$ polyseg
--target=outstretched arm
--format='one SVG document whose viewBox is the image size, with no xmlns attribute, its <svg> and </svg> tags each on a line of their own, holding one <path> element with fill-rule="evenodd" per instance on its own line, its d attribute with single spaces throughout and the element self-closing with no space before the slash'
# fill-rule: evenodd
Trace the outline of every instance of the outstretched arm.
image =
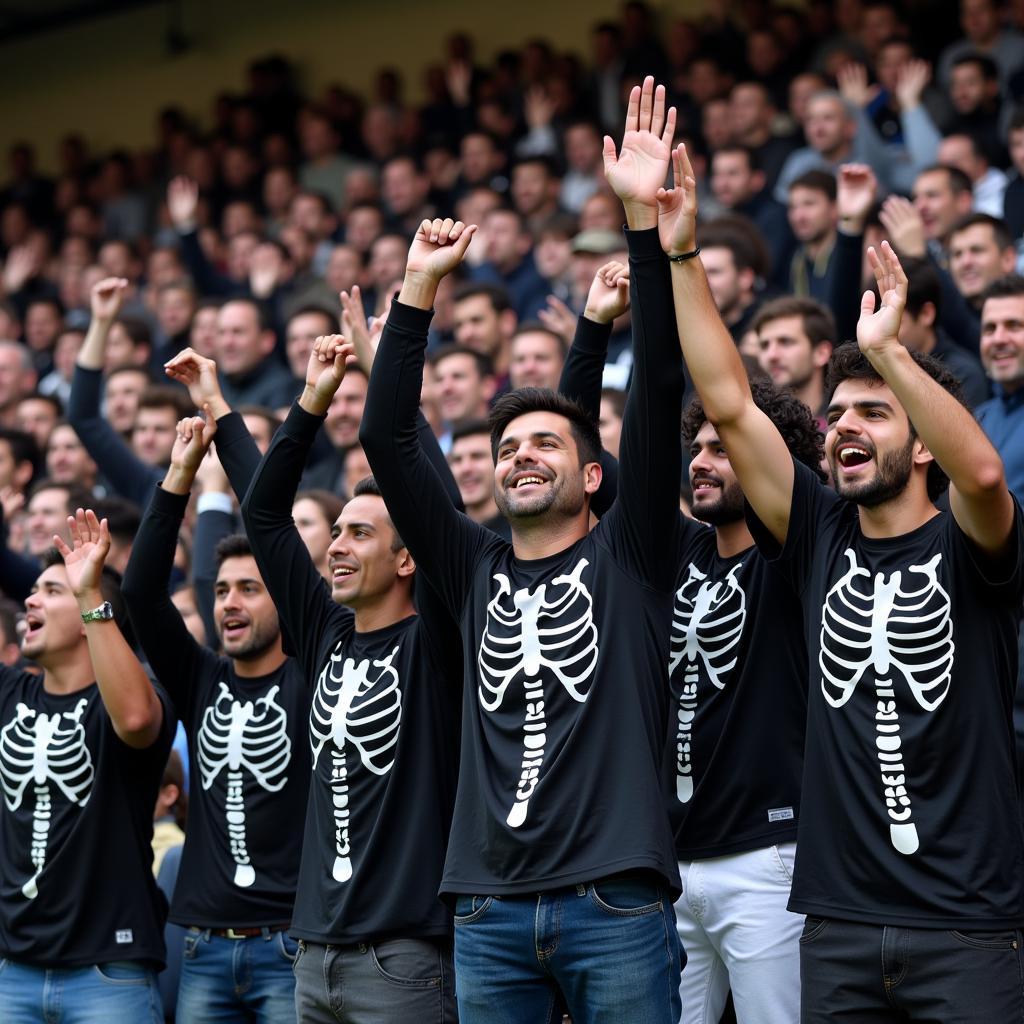
<svg viewBox="0 0 1024 1024">
<path fill-rule="evenodd" d="M 763 524 L 780 544 L 784 542 L 788 529 L 793 488 L 793 461 L 782 437 L 770 419 L 754 404 L 745 370 L 738 351 L 714 303 L 701 262 L 695 257 L 670 262 L 678 334 L 684 357 L 709 421 L 717 427 L 745 496 Z M 681 144 L 673 154 L 674 189 L 659 191 L 661 243 L 670 257 L 692 253 L 696 248 L 696 184 L 685 147 Z"/>
<path fill-rule="evenodd" d="M 880 254 L 870 247 L 867 254 L 875 275 L 882 301 L 876 312 L 874 292 L 865 291 L 857 334 L 858 345 L 902 405 L 914 427 L 924 455 L 930 453 L 950 479 L 950 508 L 960 528 L 984 551 L 996 556 L 1005 549 L 1013 527 L 1014 503 L 1007 485 L 1000 457 L 971 413 L 915 363 L 909 351 L 899 343 L 898 334 L 908 289 L 908 280 L 892 247 L 883 240 Z"/>
<path fill-rule="evenodd" d="M 494 536 L 454 510 L 439 476 L 417 440 L 417 421 L 425 351 L 432 306 L 439 282 L 462 261 L 476 227 L 439 219 L 421 223 L 409 252 L 406 273 L 399 299 L 393 302 L 374 362 L 359 436 L 395 526 L 420 569 L 430 579 L 451 613 L 458 618 L 478 546 Z"/>
<path fill-rule="evenodd" d="M 164 722 L 164 707 L 145 672 L 114 620 L 92 620 L 83 626 L 96 679 L 105 709 L 119 738 L 129 746 L 138 749 L 147 749 L 159 738 Z M 105 600 L 100 585 L 104 561 L 110 546 L 110 536 L 106 519 L 100 522 L 93 511 L 78 509 L 76 515 L 67 517 L 72 546 L 55 534 L 54 541 L 64 560 L 71 588 L 83 614 L 100 606 Z"/>
</svg>

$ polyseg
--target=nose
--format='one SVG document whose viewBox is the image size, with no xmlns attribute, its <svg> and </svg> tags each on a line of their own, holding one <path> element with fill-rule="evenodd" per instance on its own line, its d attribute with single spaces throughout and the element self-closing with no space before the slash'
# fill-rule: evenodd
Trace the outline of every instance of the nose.
<svg viewBox="0 0 1024 1024">
<path fill-rule="evenodd" d="M 839 435 L 846 434 L 858 434 L 862 432 L 859 422 L 852 408 L 847 408 L 833 424 L 831 429 L 835 430 Z"/>
<path fill-rule="evenodd" d="M 328 548 L 327 554 L 329 558 L 334 556 L 345 555 L 349 550 L 347 542 L 343 533 L 341 533 L 334 538 Z"/>
<path fill-rule="evenodd" d="M 234 587 L 229 587 L 224 595 L 223 602 L 223 606 L 224 610 L 238 609 L 241 604 L 239 597 L 239 591 Z"/>
</svg>

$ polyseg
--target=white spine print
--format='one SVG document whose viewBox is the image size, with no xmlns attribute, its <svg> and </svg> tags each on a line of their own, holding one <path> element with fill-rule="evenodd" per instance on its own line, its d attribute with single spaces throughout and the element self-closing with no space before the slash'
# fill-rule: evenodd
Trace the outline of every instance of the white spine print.
<svg viewBox="0 0 1024 1024">
<path fill-rule="evenodd" d="M 725 675 L 735 667 L 737 661 L 736 648 L 741 637 L 746 617 L 745 593 L 736 579 L 743 563 L 736 564 L 721 583 L 708 581 L 707 576 L 691 563 L 688 568 L 687 578 L 675 594 L 669 666 L 671 676 L 685 660 L 684 672 L 677 717 L 676 754 L 676 789 L 678 802 L 687 803 L 693 796 L 692 729 L 698 705 L 698 684 L 701 665 L 712 685 L 721 690 L 725 685 Z"/>
<path fill-rule="evenodd" d="M 35 873 L 22 885 L 22 893 L 28 900 L 38 896 L 38 880 L 46 862 L 50 827 L 53 813 L 51 783 L 71 802 L 83 808 L 88 801 L 94 776 L 94 769 L 81 720 L 89 702 L 83 698 L 76 705 L 74 711 L 52 714 L 39 713 L 22 703 L 17 703 L 15 716 L 0 732 L 0 783 L 3 787 L 5 803 L 10 811 L 17 811 L 31 782 L 34 798 L 30 855 Z M 70 723 L 62 726 L 62 718 Z"/>
<path fill-rule="evenodd" d="M 224 682 L 220 682 L 217 696 L 204 713 L 197 737 L 197 755 L 203 789 L 209 790 L 219 773 L 227 767 L 225 813 L 230 850 L 235 863 L 234 884 L 244 888 L 252 886 L 256 879 L 256 872 L 247 849 L 246 819 L 243 768 L 247 771 L 264 790 L 277 793 L 287 782 L 287 767 L 290 762 L 291 742 L 287 732 L 287 713 L 275 700 L 280 687 L 272 686 L 264 696 L 253 701 L 238 701 Z"/>
<path fill-rule="evenodd" d="M 369 771 L 381 777 L 393 767 L 402 714 L 402 697 L 399 678 L 393 663 L 399 649 L 397 645 L 386 658 L 372 661 L 372 667 L 380 671 L 370 678 L 371 660 L 358 661 L 343 656 L 343 644 L 339 642 L 320 674 L 310 711 L 310 738 L 314 771 L 325 745 L 331 743 L 331 787 L 336 852 L 331 876 L 339 883 L 347 882 L 352 874 L 350 831 L 351 810 L 346 743 L 350 741 L 358 752 L 361 764 Z"/>
<path fill-rule="evenodd" d="M 955 651 L 950 598 L 937 579 L 942 554 L 936 554 L 926 564 L 909 566 L 907 572 L 924 578 L 917 589 L 903 589 L 903 572 L 896 571 L 887 578 L 880 572 L 872 579 L 869 571 L 859 566 L 853 550 L 847 550 L 848 569 L 826 595 L 822 618 L 819 659 L 823 695 L 832 708 L 841 708 L 850 698 L 860 680 L 869 669 L 875 674 L 875 743 L 893 847 L 905 856 L 915 853 L 920 846 L 908 791 L 893 676 L 898 670 L 918 705 L 928 712 L 934 711 L 948 694 Z"/>
<path fill-rule="evenodd" d="M 514 829 L 525 823 L 530 800 L 539 782 L 547 742 L 543 671 L 551 672 L 575 702 L 586 702 L 599 650 L 591 596 L 581 579 L 582 570 L 590 563 L 582 558 L 571 572 L 552 579 L 549 587 L 561 589 L 549 602 L 545 583 L 532 592 L 524 588 L 513 593 L 507 576 L 496 573 L 497 591 L 487 607 L 487 622 L 481 639 L 478 658 L 480 704 L 488 712 L 500 707 L 510 683 L 520 674 L 524 677 L 525 716 L 523 730 L 523 757 L 513 805 L 505 821 Z M 502 601 L 512 595 L 511 610 Z"/>
</svg>

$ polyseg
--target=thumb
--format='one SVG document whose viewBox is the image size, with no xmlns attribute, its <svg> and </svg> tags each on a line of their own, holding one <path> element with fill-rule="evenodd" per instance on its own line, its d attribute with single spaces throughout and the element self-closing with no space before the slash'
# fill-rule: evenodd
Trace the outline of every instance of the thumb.
<svg viewBox="0 0 1024 1024">
<path fill-rule="evenodd" d="M 605 135 L 603 142 L 603 157 L 605 173 L 607 174 L 617 164 L 617 158 L 615 144 L 610 136 Z"/>
<path fill-rule="evenodd" d="M 474 235 L 477 230 L 477 225 L 468 225 L 453 246 L 453 251 L 460 261 L 462 260 Z"/>
<path fill-rule="evenodd" d="M 861 316 L 871 316 L 875 311 L 875 293 L 871 290 L 867 290 L 862 294 L 861 305 Z"/>
</svg>

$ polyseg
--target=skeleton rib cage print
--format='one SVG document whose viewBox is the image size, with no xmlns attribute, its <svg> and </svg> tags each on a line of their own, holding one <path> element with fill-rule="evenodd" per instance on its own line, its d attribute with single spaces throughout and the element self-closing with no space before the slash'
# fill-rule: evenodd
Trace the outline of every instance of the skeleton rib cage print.
<svg viewBox="0 0 1024 1024">
<path fill-rule="evenodd" d="M 393 664 L 400 648 L 396 645 L 387 657 L 377 660 L 365 659 L 358 661 L 344 654 L 344 640 L 334 649 L 319 676 L 310 711 L 309 727 L 314 773 L 325 746 L 330 745 L 330 787 L 332 795 L 335 850 L 332 877 L 339 883 L 347 882 L 353 874 L 350 829 L 351 814 L 348 751 L 349 743 L 356 748 L 362 768 L 378 776 L 387 775 L 394 763 L 402 715 L 401 681 Z"/>
<path fill-rule="evenodd" d="M 93 760 L 87 744 L 82 720 L 89 701 L 82 697 L 71 711 L 47 715 L 18 702 L 14 718 L 0 731 L 0 777 L 8 810 L 15 811 L 20 807 L 31 783 L 34 798 L 30 856 L 35 872 L 20 888 L 24 896 L 33 900 L 38 894 L 38 880 L 46 862 L 50 828 L 54 814 L 54 795 L 51 784 L 71 803 L 82 809 L 88 801 L 94 778 Z"/>
<path fill-rule="evenodd" d="M 698 686 L 702 667 L 709 682 L 720 690 L 725 687 L 727 674 L 737 665 L 737 649 L 746 621 L 746 596 L 737 579 L 743 563 L 731 567 L 724 581 L 712 581 L 690 562 L 685 580 L 676 593 L 674 602 L 669 667 L 670 677 L 683 665 L 683 678 L 676 718 L 676 793 L 679 803 L 688 803 L 693 795 L 693 726 L 698 707 Z"/>
<path fill-rule="evenodd" d="M 898 673 L 918 705 L 930 714 L 942 703 L 949 691 L 955 651 L 950 597 L 937 578 L 943 555 L 937 554 L 923 564 L 885 574 L 872 574 L 858 563 L 854 551 L 846 549 L 847 570 L 826 594 L 822 613 L 819 659 L 822 695 L 833 709 L 841 709 L 850 699 L 863 676 L 872 674 L 875 691 L 875 744 L 892 846 L 905 856 L 915 853 L 921 845 L 912 809 L 912 777 L 904 761 L 897 704 L 898 689 L 894 675 Z"/>
<path fill-rule="evenodd" d="M 500 708 L 512 681 L 521 676 L 523 680 L 524 713 L 522 762 L 513 803 L 505 822 L 513 829 L 525 823 L 531 798 L 541 779 L 547 740 L 547 724 L 545 708 L 545 677 L 553 676 L 575 703 L 587 701 L 599 652 L 597 629 L 594 622 L 592 596 L 580 576 L 590 562 L 582 557 L 572 570 L 532 589 L 523 588 L 513 592 L 508 577 L 500 572 L 493 577 L 498 587 L 487 607 L 487 619 L 478 650 L 479 700 L 485 711 L 492 712 Z"/>
<path fill-rule="evenodd" d="M 226 768 L 227 772 L 224 813 L 232 858 L 235 862 L 234 885 L 245 888 L 252 886 L 257 878 L 247 847 L 243 770 L 268 792 L 279 792 L 287 782 L 287 770 L 291 756 L 291 741 L 287 732 L 287 714 L 276 700 L 280 686 L 272 686 L 264 696 L 252 701 L 237 700 L 225 683 L 219 682 L 216 699 L 206 708 L 197 736 L 197 753 L 203 789 L 210 790 L 217 776 Z"/>
</svg>

